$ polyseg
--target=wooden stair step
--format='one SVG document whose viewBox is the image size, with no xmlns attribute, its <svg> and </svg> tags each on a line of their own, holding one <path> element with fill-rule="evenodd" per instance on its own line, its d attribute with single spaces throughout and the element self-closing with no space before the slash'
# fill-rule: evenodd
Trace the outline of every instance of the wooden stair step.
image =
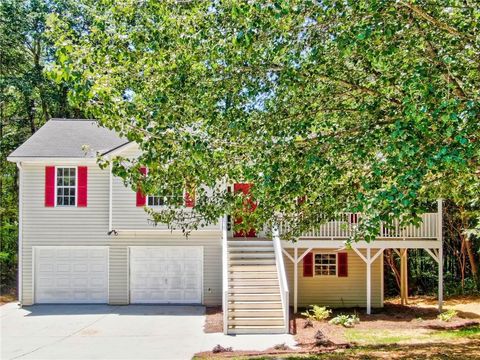
<svg viewBox="0 0 480 360">
<path fill-rule="evenodd" d="M 230 326 L 242 325 L 251 326 L 257 325 L 255 326 L 267 326 L 272 325 L 283 326 L 284 322 L 283 318 L 242 318 L 240 319 L 229 319 L 228 323 L 229 323 Z"/>
<path fill-rule="evenodd" d="M 274 251 L 272 246 L 267 247 L 265 246 L 247 246 L 243 247 L 237 246 L 239 247 L 229 247 L 228 250 L 229 253 L 233 253 L 252 252 L 270 252 Z"/>
<path fill-rule="evenodd" d="M 271 294 L 259 293 L 251 294 L 235 293 L 237 294 L 232 294 L 228 295 L 229 301 L 257 301 L 261 300 L 266 301 L 280 301 L 281 299 L 280 295 L 279 293 Z"/>
<path fill-rule="evenodd" d="M 281 301 L 235 301 L 237 302 L 232 302 L 228 304 L 228 309 L 242 309 L 246 310 L 253 309 L 268 309 L 275 310 L 282 309 L 282 305 Z"/>
<path fill-rule="evenodd" d="M 232 335 L 239 334 L 279 334 L 286 333 L 285 326 L 232 326 L 227 329 L 227 333 Z"/>
<path fill-rule="evenodd" d="M 279 284 L 277 277 L 273 277 L 275 278 L 260 279 L 256 278 L 246 279 L 233 279 L 229 281 L 229 285 L 232 286 L 278 286 Z"/>
<path fill-rule="evenodd" d="M 230 259 L 229 263 L 233 266 L 234 265 L 274 265 L 275 263 L 275 259 L 273 258 L 271 259 Z"/>
<path fill-rule="evenodd" d="M 280 290 L 279 286 L 275 286 L 277 287 L 231 287 L 228 289 L 228 293 L 231 294 L 280 294 Z"/>
<path fill-rule="evenodd" d="M 233 264 L 229 266 L 228 271 L 233 272 L 259 272 L 257 273 L 264 272 L 275 272 L 276 274 L 277 270 L 276 265 L 266 264 L 249 265 L 241 264 Z"/>
<path fill-rule="evenodd" d="M 258 279 L 270 280 L 274 279 L 277 280 L 278 276 L 276 271 L 263 272 L 253 271 L 243 271 L 241 272 L 233 272 L 229 273 L 228 278 L 229 276 L 229 281 L 232 281 L 241 279 L 244 280 L 251 279 L 260 280 Z"/>
<path fill-rule="evenodd" d="M 229 309 L 228 314 L 228 318 L 249 318 L 266 317 L 271 318 L 278 317 L 283 319 L 284 314 L 281 309 Z"/>
<path fill-rule="evenodd" d="M 228 241 L 227 244 L 228 247 L 237 247 L 254 246 L 269 247 L 273 248 L 273 242 L 269 240 L 246 240 L 242 241 Z"/>
<path fill-rule="evenodd" d="M 230 253 L 229 256 L 230 259 L 273 259 L 275 258 L 275 254 L 271 252 L 257 253 L 245 252 L 241 252 L 243 253 Z"/>
</svg>

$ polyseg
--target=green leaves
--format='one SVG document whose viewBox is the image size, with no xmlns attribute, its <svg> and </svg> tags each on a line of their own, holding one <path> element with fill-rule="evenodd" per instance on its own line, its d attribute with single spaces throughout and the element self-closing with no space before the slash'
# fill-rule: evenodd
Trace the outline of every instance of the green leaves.
<svg viewBox="0 0 480 360">
<path fill-rule="evenodd" d="M 301 1 L 254 3 L 196 1 L 180 5 L 176 1 L 132 3 L 96 2 L 84 0 L 87 10 L 81 15 L 82 30 L 68 18 L 52 21 L 51 37 L 59 48 L 53 72 L 59 79 L 72 81 L 71 101 L 82 105 L 89 115 L 138 143 L 143 155 L 130 166 L 119 161 L 116 172 L 132 185 L 137 183 L 135 168 L 140 164 L 156 169 L 157 174 L 146 186 L 176 186 L 187 179 L 198 189 L 207 184 L 214 188 L 210 193 L 199 191 L 194 220 L 190 222 L 179 209 L 177 220 L 173 213 L 154 216 L 181 227 L 198 226 L 203 222 L 212 222 L 225 213 L 235 212 L 258 226 L 275 222 L 281 215 L 295 223 L 292 236 L 315 224 L 320 212 L 331 218 L 341 211 L 363 211 L 358 237 L 375 238 L 380 222 L 390 222 L 394 216 L 406 224 L 416 222 L 425 205 L 440 197 L 460 197 L 455 188 L 478 185 L 479 132 L 479 51 L 477 42 L 468 40 L 478 35 L 478 9 L 473 8 L 466 12 L 449 12 L 441 5 L 419 0 L 414 11 L 401 3 L 360 1 L 310 3 Z M 244 212 L 242 198 L 228 192 L 223 183 L 253 183 L 252 196 L 259 205 L 253 214 Z M 299 204 L 296 199 L 305 195 L 308 200 Z M 136 95 L 125 98 L 127 89 Z"/>
</svg>

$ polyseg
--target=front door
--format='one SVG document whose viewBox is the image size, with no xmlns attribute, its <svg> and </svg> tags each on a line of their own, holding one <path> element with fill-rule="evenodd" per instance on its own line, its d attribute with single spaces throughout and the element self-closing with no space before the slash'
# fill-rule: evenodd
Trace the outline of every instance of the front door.
<svg viewBox="0 0 480 360">
<path fill-rule="evenodd" d="M 251 184 L 243 183 L 235 183 L 234 186 L 234 192 L 242 192 L 245 197 L 245 204 L 251 212 L 255 211 L 257 205 L 252 199 L 250 195 Z M 256 231 L 253 227 L 246 232 L 243 230 L 234 232 L 234 237 L 256 237 Z M 241 217 L 235 219 L 235 224 L 239 224 L 243 221 Z"/>
</svg>

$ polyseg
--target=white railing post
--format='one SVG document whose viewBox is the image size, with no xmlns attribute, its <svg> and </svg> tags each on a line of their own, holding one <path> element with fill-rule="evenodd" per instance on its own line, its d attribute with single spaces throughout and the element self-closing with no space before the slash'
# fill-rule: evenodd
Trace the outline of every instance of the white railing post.
<svg viewBox="0 0 480 360">
<path fill-rule="evenodd" d="M 437 238 L 439 242 L 438 257 L 438 305 L 439 311 L 442 311 L 443 303 L 443 203 L 440 198 L 437 202 L 438 209 L 437 220 Z"/>
<path fill-rule="evenodd" d="M 274 248 L 276 263 L 277 270 L 280 286 L 281 296 L 281 300 L 284 313 L 285 328 L 285 332 L 288 333 L 289 331 L 289 296 L 288 283 L 286 278 L 286 274 L 283 255 L 282 251 L 282 247 L 279 234 L 278 227 L 275 225 L 272 230 L 272 239 Z"/>
<path fill-rule="evenodd" d="M 223 283 L 222 281 L 223 287 L 222 285 L 223 291 L 222 297 L 223 317 L 223 330 L 224 334 L 228 334 L 228 272 L 228 241 L 227 220 L 227 216 L 222 217 L 222 277 Z"/>
</svg>

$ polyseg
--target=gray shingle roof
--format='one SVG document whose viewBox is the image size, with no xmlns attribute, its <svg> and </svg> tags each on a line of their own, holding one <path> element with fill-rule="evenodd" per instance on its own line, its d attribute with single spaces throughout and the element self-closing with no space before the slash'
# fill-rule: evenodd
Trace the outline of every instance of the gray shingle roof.
<svg viewBox="0 0 480 360">
<path fill-rule="evenodd" d="M 32 136 L 24 143 L 11 153 L 8 157 L 15 158 L 19 157 L 32 158 L 44 157 L 47 158 L 91 158 L 96 156 L 97 152 L 102 153 L 111 150 L 128 142 L 128 140 L 120 137 L 113 131 L 99 126 L 96 120 L 78 119 L 60 119 L 54 118 L 46 123 Z"/>
</svg>

